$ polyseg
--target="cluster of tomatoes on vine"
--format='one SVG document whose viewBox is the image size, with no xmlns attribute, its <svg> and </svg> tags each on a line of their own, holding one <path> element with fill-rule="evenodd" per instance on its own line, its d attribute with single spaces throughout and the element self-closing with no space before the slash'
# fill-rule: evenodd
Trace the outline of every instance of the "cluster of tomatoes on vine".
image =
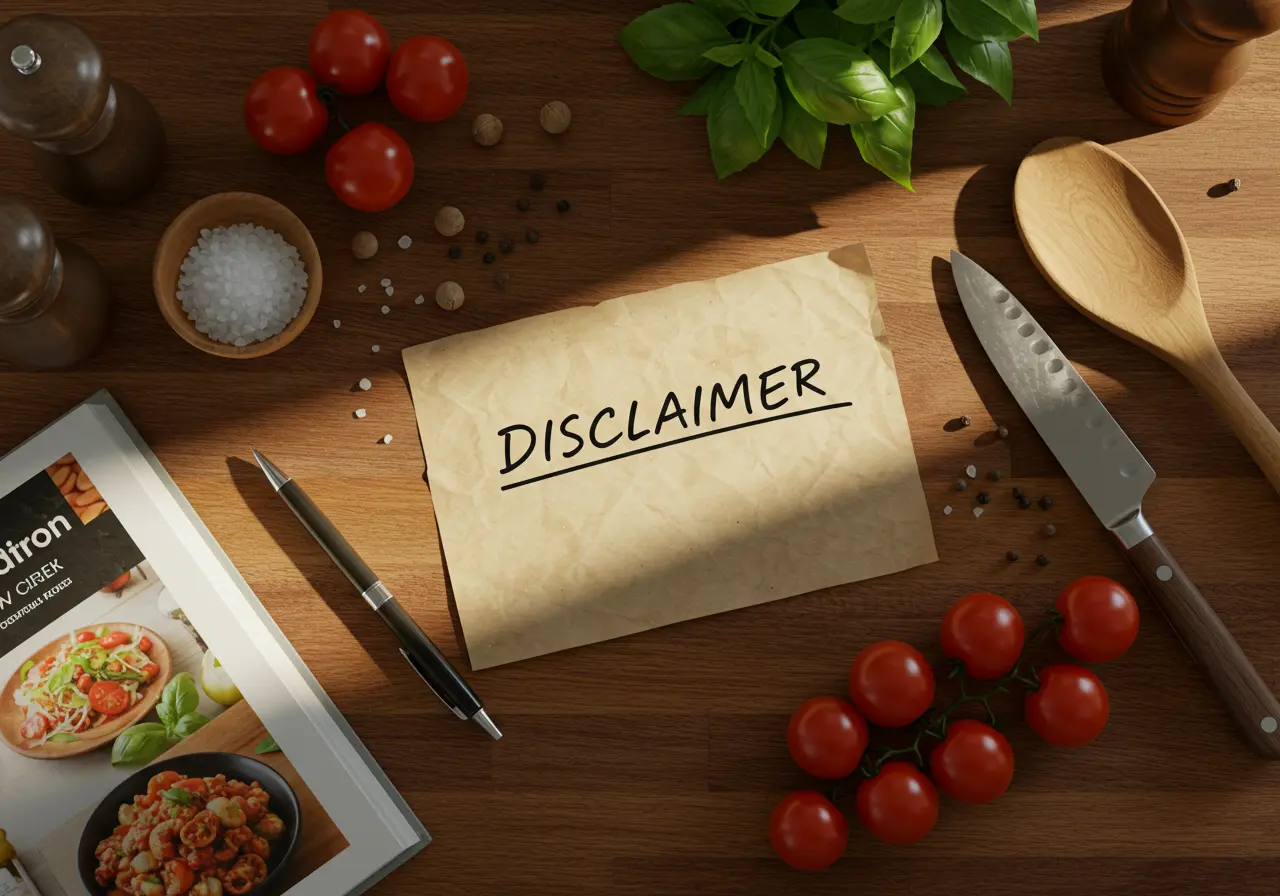
<svg viewBox="0 0 1280 896">
<path fill-rule="evenodd" d="M 770 839 L 775 852 L 791 867 L 813 871 L 832 865 L 846 849 L 848 832 L 845 816 L 834 803 L 856 785 L 855 810 L 868 832 L 889 844 L 902 845 L 918 841 L 933 829 L 939 813 L 939 791 L 963 803 L 980 804 L 995 800 L 1011 785 L 1015 761 L 1009 742 L 997 728 L 991 698 L 1023 687 L 1028 725 L 1046 742 L 1056 747 L 1080 747 L 1094 740 L 1105 728 L 1109 712 L 1108 694 L 1095 673 L 1077 664 L 1057 663 L 1036 670 L 1026 659 L 1027 648 L 1039 638 L 1054 634 L 1068 656 L 1085 663 L 1105 662 L 1121 656 L 1135 640 L 1140 623 L 1136 602 L 1122 585 L 1104 577 L 1089 576 L 1068 585 L 1038 628 L 1027 636 L 1020 613 L 1002 596 L 984 592 L 964 596 L 949 609 L 942 623 L 941 644 L 960 692 L 942 708 L 935 708 L 934 670 L 917 649 L 902 641 L 882 641 L 864 648 L 852 663 L 849 686 L 852 703 L 833 696 L 815 697 L 802 704 L 791 717 L 787 732 L 788 749 L 800 768 L 820 779 L 838 782 L 829 794 L 811 790 L 792 792 L 775 804 L 770 821 Z M 980 705 L 987 718 L 951 718 L 961 707 Z M 868 723 L 883 729 L 890 740 L 884 744 L 871 742 Z"/>
<path fill-rule="evenodd" d="M 399 112 L 416 122 L 440 122 L 456 113 L 465 99 L 468 86 L 468 69 L 462 53 L 444 37 L 425 35 L 408 38 L 393 51 L 389 33 L 378 20 L 362 10 L 338 10 L 325 17 L 311 33 L 308 54 L 309 71 L 288 65 L 264 71 L 249 87 L 244 100 L 244 122 L 253 139 L 266 150 L 279 154 L 300 154 L 318 143 L 330 125 L 329 107 L 337 96 L 354 97 L 370 94 L 384 84 L 391 102 Z M 413 183 L 414 163 L 408 144 L 395 130 L 380 123 L 366 123 L 350 129 L 336 116 L 346 132 L 329 148 L 325 158 L 326 178 L 332 190 L 344 203 L 360 211 L 373 212 L 389 209 L 405 196 Z"/>
</svg>

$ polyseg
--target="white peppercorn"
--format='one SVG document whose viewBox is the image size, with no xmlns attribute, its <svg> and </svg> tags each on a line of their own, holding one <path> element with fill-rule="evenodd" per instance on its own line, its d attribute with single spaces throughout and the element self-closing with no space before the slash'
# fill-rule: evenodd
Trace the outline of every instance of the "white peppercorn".
<svg viewBox="0 0 1280 896">
<path fill-rule="evenodd" d="M 503 134 L 503 123 L 495 116 L 488 113 L 483 113 L 474 120 L 472 131 L 473 136 L 477 143 L 483 146 L 493 146 L 500 142 Z"/>
<path fill-rule="evenodd" d="M 543 106 L 540 112 L 540 123 L 543 129 L 551 134 L 561 134 L 569 128 L 572 117 L 569 107 L 559 100 L 550 102 Z"/>
<path fill-rule="evenodd" d="M 374 256 L 378 250 L 378 242 L 375 236 L 367 231 L 361 231 L 354 235 L 351 244 L 351 249 L 356 259 L 366 260 Z"/>
<path fill-rule="evenodd" d="M 465 218 L 460 210 L 452 206 L 445 206 L 438 211 L 434 220 L 434 226 L 441 235 L 448 237 L 455 236 L 465 228 Z"/>
<path fill-rule="evenodd" d="M 457 309 L 463 305 L 465 298 L 463 288 L 455 281 L 444 281 L 438 287 L 435 294 L 435 299 L 438 306 L 445 310 L 451 311 Z"/>
</svg>

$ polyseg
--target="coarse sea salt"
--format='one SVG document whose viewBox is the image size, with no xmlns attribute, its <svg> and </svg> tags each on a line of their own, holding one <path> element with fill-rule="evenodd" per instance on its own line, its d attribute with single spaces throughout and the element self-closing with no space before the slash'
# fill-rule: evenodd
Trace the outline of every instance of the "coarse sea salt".
<svg viewBox="0 0 1280 896">
<path fill-rule="evenodd" d="M 412 244 L 412 239 L 407 235 L 402 235 L 397 242 L 398 246 L 403 250 L 409 249 Z"/>
<path fill-rule="evenodd" d="M 365 408 L 357 408 L 354 412 L 354 416 L 357 418 L 364 418 L 367 412 Z"/>
<path fill-rule="evenodd" d="M 363 391 L 369 391 L 372 387 L 371 381 L 367 378 L 361 378 L 358 383 L 359 388 Z"/>
<path fill-rule="evenodd" d="M 392 281 L 388 278 L 384 278 L 380 280 L 380 285 L 385 288 L 386 287 L 391 286 Z"/>
<path fill-rule="evenodd" d="M 219 342 L 242 346 L 278 335 L 298 315 L 307 291 L 308 275 L 297 249 L 285 241 L 279 233 L 261 226 L 246 223 L 201 230 L 195 246 L 191 248 L 182 264 L 176 294 L 185 312 L 200 332 Z"/>
<path fill-rule="evenodd" d="M 390 313 L 390 307 L 385 304 L 381 306 L 381 313 L 385 315 Z"/>
<path fill-rule="evenodd" d="M 380 353 L 380 344 L 373 344 L 371 349 L 373 353 Z"/>
<path fill-rule="evenodd" d="M 420 294 L 414 298 L 414 304 L 419 305 L 424 304 L 425 300 L 424 295 Z"/>
</svg>

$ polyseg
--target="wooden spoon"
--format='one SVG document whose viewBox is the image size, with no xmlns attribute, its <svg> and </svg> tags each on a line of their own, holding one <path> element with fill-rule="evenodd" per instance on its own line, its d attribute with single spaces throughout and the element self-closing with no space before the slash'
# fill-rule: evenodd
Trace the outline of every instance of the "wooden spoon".
<svg viewBox="0 0 1280 896">
<path fill-rule="evenodd" d="M 1050 138 L 1033 148 L 1018 168 L 1014 190 L 1015 217 L 1024 246 L 1045 278 L 1076 308 L 1111 331 L 1159 356 L 1188 378 L 1219 410 L 1272 484 L 1280 492 L 1280 435 L 1232 374 L 1218 350 L 1206 320 L 1189 250 L 1172 214 L 1146 179 L 1124 159 L 1105 146 L 1071 137 Z"/>
</svg>

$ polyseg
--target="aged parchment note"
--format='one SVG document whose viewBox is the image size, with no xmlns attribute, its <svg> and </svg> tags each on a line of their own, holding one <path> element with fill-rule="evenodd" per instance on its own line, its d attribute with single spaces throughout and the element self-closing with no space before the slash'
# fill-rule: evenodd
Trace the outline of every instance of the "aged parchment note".
<svg viewBox="0 0 1280 896">
<path fill-rule="evenodd" d="M 867 257 L 859 245 L 702 280 L 440 339 L 404 351 L 447 566 L 473 667 L 488 667 L 904 569 L 937 560 L 931 526 Z"/>
</svg>

